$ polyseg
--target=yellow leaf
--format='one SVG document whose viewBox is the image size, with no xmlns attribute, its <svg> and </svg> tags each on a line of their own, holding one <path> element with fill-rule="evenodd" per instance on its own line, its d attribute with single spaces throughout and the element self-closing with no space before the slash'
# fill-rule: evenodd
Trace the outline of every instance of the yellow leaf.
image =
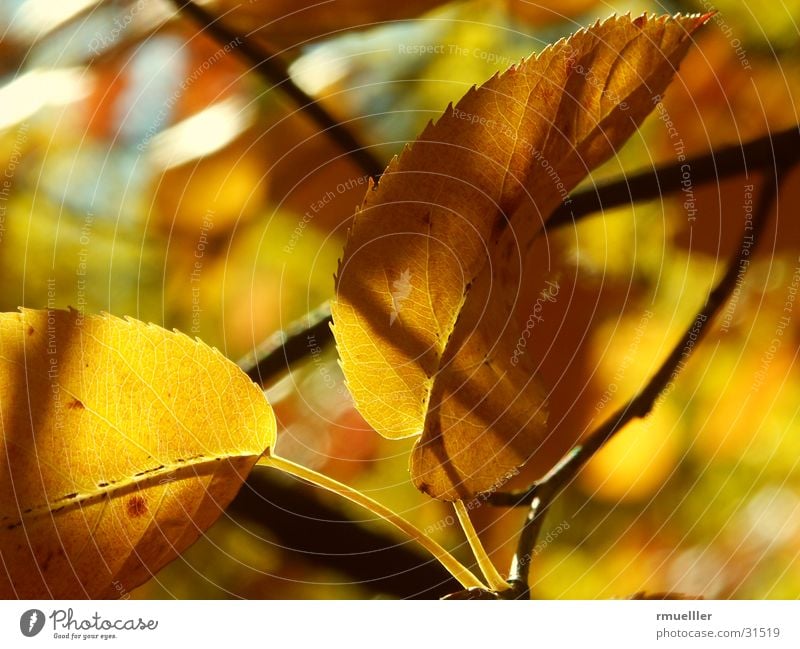
<svg viewBox="0 0 800 649">
<path fill-rule="evenodd" d="M 338 273 L 333 315 L 343 369 L 358 409 L 373 427 L 388 438 L 422 435 L 411 456 L 411 473 L 417 488 L 443 500 L 461 499 L 498 487 L 534 454 L 546 433 L 545 393 L 530 355 L 515 356 L 513 352 L 527 328 L 514 314 L 521 299 L 519 291 L 524 255 L 546 219 L 588 171 L 610 157 L 654 107 L 654 98 L 664 91 L 690 43 L 690 35 L 708 17 L 612 17 L 550 47 L 469 92 L 389 165 L 377 188 L 371 188 L 354 220 Z"/>
<path fill-rule="evenodd" d="M 217 351 L 183 335 L 131 320 L 122 320 L 107 315 L 83 317 L 79 311 L 27 311 L 0 314 L 0 417 L 2 437 L 0 452 L 0 598 L 100 598 L 120 596 L 146 580 L 195 541 L 231 501 L 258 458 L 275 442 L 275 418 L 261 391 L 240 370 Z"/>
</svg>

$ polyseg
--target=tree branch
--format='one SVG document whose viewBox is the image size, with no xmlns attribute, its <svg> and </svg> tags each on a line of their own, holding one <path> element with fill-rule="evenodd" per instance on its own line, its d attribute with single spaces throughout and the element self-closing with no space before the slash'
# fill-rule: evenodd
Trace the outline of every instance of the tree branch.
<svg viewBox="0 0 800 649">
<path fill-rule="evenodd" d="M 688 171 L 692 185 L 697 186 L 742 174 L 769 168 L 788 168 L 800 160 L 800 128 L 794 126 L 782 131 L 771 133 L 743 144 L 730 145 L 684 161 L 665 165 L 623 177 L 618 180 L 574 192 L 570 197 L 570 201 L 560 206 L 547 221 L 545 228 L 549 231 L 571 224 L 590 214 L 615 207 L 652 199 L 680 190 L 684 181 L 684 171 Z"/>
<path fill-rule="evenodd" d="M 292 323 L 285 330 L 277 332 L 259 346 L 253 354 L 239 361 L 238 365 L 253 381 L 262 386 L 268 386 L 295 363 L 311 355 L 316 348 L 323 347 L 332 341 L 330 304 L 326 302 L 299 320 Z"/>
<path fill-rule="evenodd" d="M 234 42 L 238 44 L 234 51 L 269 83 L 279 88 L 298 105 L 300 109 L 314 121 L 330 139 L 336 143 L 368 175 L 376 179 L 382 174 L 385 166 L 351 131 L 335 118 L 319 103 L 305 92 L 293 82 L 286 67 L 277 54 L 265 50 L 245 40 L 243 36 L 229 29 L 220 21 L 220 17 L 214 17 L 193 1 L 175 0 L 175 5 L 179 12 L 188 17 L 219 42 L 224 44 Z"/>
<path fill-rule="evenodd" d="M 730 259 L 725 274 L 708 297 L 705 304 L 666 359 L 642 390 L 616 412 L 547 474 L 523 493 L 496 495 L 488 499 L 491 504 L 529 504 L 530 508 L 521 532 L 511 568 L 509 581 L 516 585 L 518 592 L 528 594 L 528 571 L 536 541 L 549 505 L 565 486 L 569 484 L 590 458 L 608 441 L 634 419 L 647 416 L 659 400 L 665 397 L 665 391 L 682 370 L 685 362 L 705 335 L 712 320 L 732 294 L 741 270 L 740 261 L 749 256 L 756 247 L 768 221 L 769 210 L 775 198 L 780 171 L 774 171 L 773 182 L 765 183 L 754 214 L 752 231 L 745 230 L 739 249 Z"/>
</svg>

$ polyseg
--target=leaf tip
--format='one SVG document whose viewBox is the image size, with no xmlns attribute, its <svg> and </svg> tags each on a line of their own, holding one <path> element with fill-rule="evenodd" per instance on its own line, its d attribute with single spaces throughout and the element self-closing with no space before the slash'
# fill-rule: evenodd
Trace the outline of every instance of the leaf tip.
<svg viewBox="0 0 800 649">
<path fill-rule="evenodd" d="M 716 9 L 710 11 L 699 15 L 697 19 L 697 26 L 701 26 L 705 24 L 713 17 L 719 13 Z"/>
</svg>

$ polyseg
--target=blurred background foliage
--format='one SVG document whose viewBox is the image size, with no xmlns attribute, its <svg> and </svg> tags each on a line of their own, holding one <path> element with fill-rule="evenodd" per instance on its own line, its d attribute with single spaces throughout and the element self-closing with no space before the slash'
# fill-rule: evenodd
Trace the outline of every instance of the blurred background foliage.
<svg viewBox="0 0 800 649">
<path fill-rule="evenodd" d="M 0 6 L 0 258 L 2 310 L 66 306 L 129 315 L 197 335 L 235 360 L 251 352 L 268 336 L 331 297 L 335 267 L 351 216 L 368 186 L 363 172 L 275 87 L 268 85 L 235 55 L 236 43 L 217 43 L 180 17 L 168 1 L 8 0 Z M 551 511 L 534 564 L 533 595 L 548 598 L 623 597 L 640 590 L 679 591 L 711 597 L 762 598 L 796 597 L 800 591 L 800 451 L 797 305 L 775 347 L 776 331 L 800 272 L 800 229 L 792 221 L 800 201 L 797 171 L 785 182 L 781 217 L 764 238 L 730 316 L 698 350 L 668 396 L 649 419 L 631 426 L 596 457 Z M 526 295 L 536 295 L 547 278 L 559 282 L 559 299 L 546 305 L 529 352 L 537 355 L 550 390 L 552 432 L 537 463 L 524 469 L 511 486 L 526 485 L 645 381 L 688 324 L 737 242 L 742 226 L 742 177 L 693 188 L 692 205 L 680 194 L 600 214 L 543 239 L 530 255 Z M 358 135 L 385 162 L 473 84 L 612 12 L 708 11 L 706 0 L 676 2 L 571 0 L 378 3 L 364 0 L 328 3 L 218 0 L 203 4 L 229 25 L 286 61 L 294 81 Z M 764 6 L 748 0 L 717 0 L 718 13 L 697 39 L 664 103 L 688 155 L 799 123 L 798 0 Z M 352 409 L 331 349 L 320 349 L 268 391 L 280 423 L 279 453 L 345 481 L 398 510 L 465 558 L 468 551 L 445 506 L 416 493 L 407 476 L 408 443 L 383 441 Z M 388 596 L 385 591 L 282 541 L 271 523 L 235 507 L 200 541 L 133 597 L 363 598 Z M 676 159 L 676 140 L 656 114 L 615 158 L 591 175 L 590 183 Z M 508 564 L 523 512 L 480 507 L 474 516 L 500 567 Z M 393 528 L 334 498 L 280 478 L 276 480 L 401 546 L 409 545 Z"/>
</svg>

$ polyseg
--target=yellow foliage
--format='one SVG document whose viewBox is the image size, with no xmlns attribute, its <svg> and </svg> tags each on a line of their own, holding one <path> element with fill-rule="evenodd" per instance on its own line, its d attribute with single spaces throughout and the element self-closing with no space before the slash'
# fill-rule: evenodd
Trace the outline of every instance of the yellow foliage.
<svg viewBox="0 0 800 649">
<path fill-rule="evenodd" d="M 5 570 L 0 571 L 0 598 L 99 598 L 119 596 L 140 584 L 189 546 L 225 509 L 258 459 L 274 442 L 276 427 L 273 413 L 261 391 L 232 363 L 215 350 L 185 336 L 142 323 L 108 316 L 83 316 L 79 311 L 26 311 L 0 314 L 0 413 L 3 439 L 0 445 L 0 553 Z"/>
</svg>

